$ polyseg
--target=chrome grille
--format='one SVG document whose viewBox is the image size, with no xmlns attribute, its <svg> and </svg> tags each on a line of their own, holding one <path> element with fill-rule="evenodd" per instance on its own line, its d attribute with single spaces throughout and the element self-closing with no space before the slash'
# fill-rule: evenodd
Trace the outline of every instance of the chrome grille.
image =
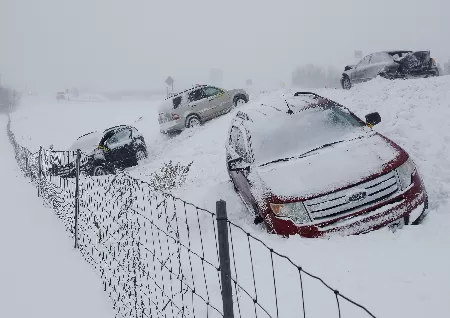
<svg viewBox="0 0 450 318">
<path fill-rule="evenodd" d="M 399 190 L 399 188 L 395 171 L 390 172 L 373 180 L 372 180 L 351 188 L 339 191 L 333 193 L 309 200 L 304 202 L 305 206 L 311 217 L 315 221 L 326 221 L 348 213 L 352 213 L 379 202 L 390 198 L 396 194 Z"/>
</svg>

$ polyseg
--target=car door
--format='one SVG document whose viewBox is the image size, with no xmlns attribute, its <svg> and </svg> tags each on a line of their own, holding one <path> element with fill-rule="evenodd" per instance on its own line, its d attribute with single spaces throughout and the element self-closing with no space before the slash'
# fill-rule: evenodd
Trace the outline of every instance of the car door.
<svg viewBox="0 0 450 318">
<path fill-rule="evenodd" d="M 207 98 L 203 88 L 198 88 L 188 93 L 187 101 L 187 105 L 189 114 L 193 113 L 198 114 L 201 118 L 203 120 L 210 118 L 212 113 L 209 100 Z"/>
<path fill-rule="evenodd" d="M 370 62 L 372 55 L 373 54 L 369 55 L 368 55 L 361 60 L 355 67 L 354 73 L 353 71 L 352 74 L 352 79 L 351 77 L 352 82 L 357 83 L 363 82 L 366 78 L 367 68 L 370 67 Z"/>
<path fill-rule="evenodd" d="M 209 100 L 211 109 L 211 116 L 217 116 L 222 114 L 229 110 L 232 106 L 232 101 L 227 91 L 211 86 L 207 86 L 204 90 L 208 100 Z"/>
<path fill-rule="evenodd" d="M 229 157 L 226 159 L 234 159 L 235 156 L 243 158 L 242 164 L 245 165 L 251 166 L 250 151 L 247 139 L 242 125 L 234 125 L 231 129 L 229 143 Z M 251 171 L 230 171 L 230 175 L 233 180 L 236 187 L 244 200 L 248 206 L 254 208 L 255 201 L 251 192 L 251 185 L 247 178 Z"/>
<path fill-rule="evenodd" d="M 133 154 L 133 146 L 132 133 L 129 128 L 125 128 L 113 133 L 115 134 L 105 141 L 105 146 L 107 147 L 107 151 L 105 153 L 105 157 L 108 162 L 124 167 L 130 166 Z"/>
</svg>

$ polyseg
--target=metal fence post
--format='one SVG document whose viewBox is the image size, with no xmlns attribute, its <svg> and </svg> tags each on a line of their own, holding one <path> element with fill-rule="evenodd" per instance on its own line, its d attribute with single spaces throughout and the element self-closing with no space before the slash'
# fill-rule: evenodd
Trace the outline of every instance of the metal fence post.
<svg viewBox="0 0 450 318">
<path fill-rule="evenodd" d="M 222 292 L 223 310 L 224 318 L 234 318 L 233 302 L 232 291 L 231 270 L 230 263 L 229 244 L 228 235 L 228 224 L 226 206 L 226 202 L 222 200 L 216 202 L 216 213 L 218 236 L 219 255 L 220 263 L 220 267 L 222 288 Z"/>
<path fill-rule="evenodd" d="M 76 155 L 75 170 L 76 177 L 75 198 L 75 205 L 74 226 L 74 248 L 78 248 L 78 226 L 79 206 L 79 183 L 80 167 L 81 153 L 80 149 L 77 149 Z"/>
<path fill-rule="evenodd" d="M 42 162 L 42 145 L 39 150 L 38 161 L 38 193 L 38 198 L 40 195 L 40 187 L 42 171 L 41 160 Z"/>
</svg>

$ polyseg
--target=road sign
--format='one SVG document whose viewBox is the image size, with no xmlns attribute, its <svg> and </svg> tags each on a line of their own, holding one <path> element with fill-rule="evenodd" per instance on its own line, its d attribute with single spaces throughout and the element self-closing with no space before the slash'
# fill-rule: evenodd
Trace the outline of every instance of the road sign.
<svg viewBox="0 0 450 318">
<path fill-rule="evenodd" d="M 170 86 L 172 86 L 174 82 L 174 79 L 173 78 L 169 76 L 165 81 L 166 84 Z"/>
<path fill-rule="evenodd" d="M 361 51 L 355 51 L 354 54 L 355 58 L 360 58 L 358 59 L 362 58 L 362 56 L 363 52 Z"/>
</svg>

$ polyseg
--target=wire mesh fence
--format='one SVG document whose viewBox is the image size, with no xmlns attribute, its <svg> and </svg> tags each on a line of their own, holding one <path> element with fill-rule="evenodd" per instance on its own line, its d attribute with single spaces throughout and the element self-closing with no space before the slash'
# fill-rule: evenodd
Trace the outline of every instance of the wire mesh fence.
<svg viewBox="0 0 450 318">
<path fill-rule="evenodd" d="M 111 299 L 117 317 L 212 317 L 253 317 L 257 318 L 276 317 L 375 317 L 368 309 L 340 293 L 318 277 L 305 270 L 226 217 L 225 201 L 218 201 L 216 213 L 203 209 L 155 188 L 153 184 L 139 180 L 122 171 L 109 175 L 98 177 L 93 176 L 83 169 L 87 156 L 79 151 L 58 151 L 42 148 L 34 153 L 17 143 L 8 121 L 7 130 L 19 167 L 37 188 L 38 194 L 56 213 L 74 240 L 74 245 L 94 268 L 102 280 L 104 289 Z"/>
</svg>

